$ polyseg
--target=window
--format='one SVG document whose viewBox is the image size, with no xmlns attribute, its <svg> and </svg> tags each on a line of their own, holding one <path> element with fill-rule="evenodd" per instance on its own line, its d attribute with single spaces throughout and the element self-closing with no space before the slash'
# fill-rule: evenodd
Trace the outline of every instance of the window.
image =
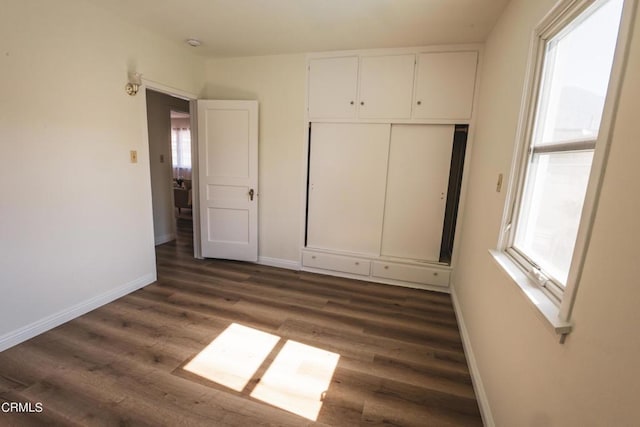
<svg viewBox="0 0 640 427">
<path fill-rule="evenodd" d="M 530 86 L 521 116 L 519 153 L 512 178 L 512 183 L 499 250 L 526 274 L 527 280 L 535 285 L 557 309 L 565 304 L 560 317 L 569 318 L 570 303 L 564 304 L 566 291 L 575 288 L 584 252 L 585 240 L 595 206 L 595 197 L 603 168 L 611 113 L 605 107 L 613 102 L 611 78 L 617 45 L 624 0 L 561 1 L 537 29 Z"/>
<path fill-rule="evenodd" d="M 191 159 L 191 137 L 189 128 L 173 128 L 171 135 L 172 163 L 174 179 L 191 179 L 191 172 L 192 168 Z"/>
</svg>

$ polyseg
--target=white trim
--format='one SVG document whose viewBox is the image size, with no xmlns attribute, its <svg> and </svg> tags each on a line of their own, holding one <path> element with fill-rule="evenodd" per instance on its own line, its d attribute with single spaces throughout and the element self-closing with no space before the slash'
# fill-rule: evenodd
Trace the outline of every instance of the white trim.
<svg viewBox="0 0 640 427">
<path fill-rule="evenodd" d="M 304 135 L 302 139 L 303 143 L 302 164 L 302 169 L 303 173 L 301 185 L 301 193 L 300 218 L 301 218 L 299 230 L 299 265 L 302 265 L 302 259 L 303 255 L 302 251 L 305 247 L 305 240 L 307 229 L 308 188 L 309 174 L 309 155 L 310 129 L 311 123 L 309 117 L 309 108 L 308 110 L 309 98 L 310 58 L 308 54 L 305 60 L 305 83 L 304 118 Z"/>
<path fill-rule="evenodd" d="M 625 0 L 621 14 L 619 30 L 614 58 L 610 74 L 610 79 L 603 111 L 600 128 L 586 194 L 572 261 L 565 291 L 569 298 L 564 298 L 560 306 L 560 317 L 566 320 L 570 319 L 581 277 L 595 219 L 613 133 L 614 123 L 616 115 L 629 52 L 630 42 L 637 4 L 637 0 Z"/>
<path fill-rule="evenodd" d="M 192 98 L 189 102 L 191 135 L 192 171 L 192 194 L 199 195 L 199 167 L 198 136 L 197 107 L 197 100 Z M 202 254 L 201 233 L 200 228 L 201 224 L 200 217 L 200 197 L 192 197 L 192 214 L 193 236 L 193 242 L 194 258 L 199 259 L 203 259 Z"/>
<path fill-rule="evenodd" d="M 157 280 L 155 272 L 140 277 L 119 287 L 96 296 L 70 307 L 36 321 L 8 333 L 0 337 L 0 352 L 12 347 L 91 311 L 152 283 Z"/>
<path fill-rule="evenodd" d="M 138 157 L 139 162 L 144 158 L 145 161 L 140 164 L 145 168 L 144 174 L 145 186 L 148 197 L 148 203 L 147 207 L 148 211 L 151 215 L 148 217 L 147 226 L 150 234 L 154 239 L 154 247 L 150 247 L 149 250 L 153 257 L 153 277 L 157 276 L 155 244 L 154 215 L 152 191 L 151 170 L 151 160 L 148 124 L 148 119 L 147 102 L 146 89 L 143 81 L 137 96 L 141 99 L 141 104 L 140 108 L 141 116 L 141 137 L 142 141 L 140 154 Z"/>
<path fill-rule="evenodd" d="M 453 282 L 450 286 L 450 292 L 452 299 L 454 310 L 463 344 L 463 347 L 469 370 L 471 375 L 472 383 L 479 406 L 480 411 L 484 426 L 489 427 L 495 427 L 495 422 L 491 410 L 488 397 L 481 377 L 479 368 L 473 350 L 468 332 Z"/>
<path fill-rule="evenodd" d="M 197 95 L 193 93 L 179 89 L 148 79 L 143 76 L 142 79 L 142 84 L 140 90 L 145 91 L 147 88 L 159 92 L 175 97 L 183 99 L 189 101 L 198 99 Z"/>
<path fill-rule="evenodd" d="M 161 235 L 159 236 L 155 236 L 154 241 L 155 239 L 155 246 L 161 245 L 176 239 L 176 234 L 174 233 L 170 233 L 168 234 Z"/>
<path fill-rule="evenodd" d="M 366 56 L 377 56 L 390 55 L 411 54 L 437 52 L 448 52 L 473 51 L 479 50 L 483 44 L 475 43 L 469 43 L 467 44 L 446 44 L 422 46 L 397 48 L 358 49 L 352 50 L 325 51 L 321 52 L 312 52 L 307 54 L 307 66 L 309 62 L 309 59 L 338 57 L 359 55 Z"/>
<path fill-rule="evenodd" d="M 298 271 L 300 270 L 301 266 L 300 262 L 290 260 L 275 258 L 260 256 L 258 258 L 258 264 L 280 268 Z"/>
<path fill-rule="evenodd" d="M 312 120 L 312 123 L 356 123 L 379 124 L 419 124 L 452 125 L 461 124 L 459 125 L 467 124 L 471 125 L 472 119 L 420 119 L 416 118 L 404 119 L 370 118 L 363 119 L 357 118 L 358 119 L 348 118 L 350 119 L 342 118 L 318 118 Z"/>
<path fill-rule="evenodd" d="M 532 278 L 524 272 L 520 265 L 513 261 L 511 257 L 504 252 L 495 250 L 488 250 L 495 261 L 501 268 L 513 281 L 537 310 L 537 311 L 557 335 L 565 335 L 571 332 L 572 324 L 569 322 L 560 318 L 560 309 L 554 302 Z M 561 336 L 561 343 L 563 339 Z"/>
</svg>

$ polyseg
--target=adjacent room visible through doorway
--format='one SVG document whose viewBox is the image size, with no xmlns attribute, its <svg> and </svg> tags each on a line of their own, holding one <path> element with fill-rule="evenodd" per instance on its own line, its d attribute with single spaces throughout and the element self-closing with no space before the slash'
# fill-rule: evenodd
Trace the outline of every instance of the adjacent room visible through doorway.
<svg viewBox="0 0 640 427">
<path fill-rule="evenodd" d="M 194 196 L 192 166 L 194 159 L 192 155 L 191 118 L 189 101 L 162 93 L 147 89 L 147 117 L 149 141 L 150 168 L 153 206 L 154 238 L 156 246 L 181 238 L 180 230 L 193 230 L 193 202 Z M 192 239 L 185 243 L 191 244 Z"/>
</svg>

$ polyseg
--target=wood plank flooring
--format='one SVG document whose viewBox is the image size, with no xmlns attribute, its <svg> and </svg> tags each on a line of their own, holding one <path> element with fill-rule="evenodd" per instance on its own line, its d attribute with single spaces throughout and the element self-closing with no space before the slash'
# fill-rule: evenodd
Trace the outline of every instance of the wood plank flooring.
<svg viewBox="0 0 640 427">
<path fill-rule="evenodd" d="M 0 412 L 0 426 L 64 425 L 215 426 L 309 425 L 462 426 L 482 425 L 449 295 L 370 283 L 230 261 L 193 259 L 190 222 L 180 219 L 178 240 L 157 248 L 158 281 L 142 289 L 17 346 L 0 353 L 0 402 L 43 402 L 44 412 L 24 414 Z M 286 340 L 291 340 L 341 355 L 315 422 L 249 396 Z M 233 323 L 282 337 L 276 346 L 240 393 L 183 369 L 186 364 Z"/>
</svg>

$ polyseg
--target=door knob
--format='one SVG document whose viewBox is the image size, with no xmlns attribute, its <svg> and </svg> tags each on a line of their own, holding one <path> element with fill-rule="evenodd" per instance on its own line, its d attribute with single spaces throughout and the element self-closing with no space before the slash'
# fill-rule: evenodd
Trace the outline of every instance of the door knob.
<svg viewBox="0 0 640 427">
<path fill-rule="evenodd" d="M 249 192 L 250 200 L 253 201 L 254 195 L 254 189 L 250 189 Z"/>
</svg>

